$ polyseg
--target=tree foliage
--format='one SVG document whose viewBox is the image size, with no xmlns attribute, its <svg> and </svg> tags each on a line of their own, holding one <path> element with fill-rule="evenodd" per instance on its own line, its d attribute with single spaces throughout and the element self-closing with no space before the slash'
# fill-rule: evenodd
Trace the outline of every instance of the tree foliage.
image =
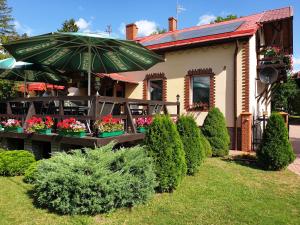
<svg viewBox="0 0 300 225">
<path fill-rule="evenodd" d="M 225 16 L 227 17 L 218 16 L 214 21 L 214 23 L 219 23 L 220 22 L 232 20 L 237 18 L 237 15 L 231 14 L 229 15 Z"/>
<path fill-rule="evenodd" d="M 183 144 L 183 148 L 185 152 L 185 156 L 187 167 L 187 174 L 192 175 L 193 175 L 198 171 L 199 167 L 204 160 L 205 156 L 205 150 L 202 141 L 200 130 L 193 116 L 181 116 L 180 117 L 177 122 L 177 129 L 180 135 Z"/>
<path fill-rule="evenodd" d="M 9 35 L 15 34 L 15 27 L 13 23 L 14 20 L 12 16 L 11 17 L 12 9 L 12 8 L 7 5 L 7 1 L 5 0 L 0 0 L 0 36 Z"/>
<path fill-rule="evenodd" d="M 272 110 L 275 111 L 285 111 L 289 113 L 293 114 L 293 101 L 294 101 L 298 91 L 298 87 L 295 80 L 290 77 L 288 77 L 287 82 L 281 84 L 280 83 L 278 88 L 274 89 L 272 93 Z"/>
<path fill-rule="evenodd" d="M 163 28 L 162 29 L 158 27 L 155 29 L 157 30 L 150 34 L 153 35 L 158 34 L 162 34 L 167 32 L 167 29 Z"/>
<path fill-rule="evenodd" d="M 64 21 L 61 28 L 57 30 L 60 32 L 78 32 L 79 28 L 76 23 L 74 19 L 72 18 L 68 20 L 66 20 Z"/>
<path fill-rule="evenodd" d="M 17 90 L 15 84 L 11 81 L 0 79 L 0 101 L 2 101 L 15 97 L 17 93 Z"/>
<path fill-rule="evenodd" d="M 154 160 L 155 166 L 155 170 L 158 182 L 158 186 L 157 190 L 160 192 L 169 192 L 174 190 L 179 184 L 185 175 L 186 175 L 187 169 L 185 158 L 185 153 L 183 149 L 183 145 L 180 137 L 176 127 L 174 123 L 169 116 L 165 115 L 156 116 L 152 123 L 149 127 L 145 138 L 145 142 L 148 153 Z"/>
<path fill-rule="evenodd" d="M 202 131 L 205 137 L 206 137 L 210 144 L 212 149 L 212 155 L 215 156 L 223 156 L 228 155 L 229 151 L 230 139 L 227 128 L 226 123 L 224 116 L 221 111 L 217 108 L 212 108 L 209 112 L 203 124 Z"/>
<path fill-rule="evenodd" d="M 280 170 L 288 166 L 292 162 L 294 161 L 295 157 L 292 146 L 288 138 L 288 131 L 283 118 L 279 113 L 273 113 L 270 117 L 267 124 L 260 147 L 257 152 L 257 156 L 259 164 L 264 168 L 270 170 Z"/>
</svg>

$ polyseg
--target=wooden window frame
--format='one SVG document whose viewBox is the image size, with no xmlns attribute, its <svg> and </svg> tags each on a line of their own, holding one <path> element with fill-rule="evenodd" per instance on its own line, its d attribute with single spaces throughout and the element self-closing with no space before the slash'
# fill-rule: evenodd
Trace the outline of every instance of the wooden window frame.
<svg viewBox="0 0 300 225">
<path fill-rule="evenodd" d="M 145 79 L 143 81 L 143 99 L 145 100 L 149 100 L 150 96 L 149 95 L 149 85 L 151 80 L 160 80 L 164 81 L 162 83 L 162 101 L 167 101 L 167 79 L 164 73 L 153 73 L 149 74 L 146 74 Z"/>
<path fill-rule="evenodd" d="M 207 112 L 207 111 L 215 106 L 215 75 L 212 70 L 211 68 L 206 68 L 204 69 L 197 69 L 189 70 L 186 76 L 185 75 L 184 88 L 184 109 L 187 111 L 203 112 Z M 194 76 L 209 76 L 210 78 L 210 90 L 209 105 L 208 109 L 204 110 L 199 109 L 195 109 L 191 107 L 192 93 L 192 86 L 191 88 L 192 77 L 196 77 Z"/>
</svg>

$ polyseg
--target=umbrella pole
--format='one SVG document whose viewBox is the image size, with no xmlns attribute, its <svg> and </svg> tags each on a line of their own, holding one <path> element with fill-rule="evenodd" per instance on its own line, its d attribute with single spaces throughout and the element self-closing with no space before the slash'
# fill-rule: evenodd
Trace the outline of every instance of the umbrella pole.
<svg viewBox="0 0 300 225">
<path fill-rule="evenodd" d="M 25 72 L 24 83 L 24 98 L 28 96 L 26 96 L 27 88 L 27 77 Z"/>
</svg>

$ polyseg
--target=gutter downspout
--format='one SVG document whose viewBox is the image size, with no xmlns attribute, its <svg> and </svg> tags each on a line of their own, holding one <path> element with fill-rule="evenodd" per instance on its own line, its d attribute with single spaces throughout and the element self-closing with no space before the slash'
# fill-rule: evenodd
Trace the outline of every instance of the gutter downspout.
<svg viewBox="0 0 300 225">
<path fill-rule="evenodd" d="M 239 42 L 240 41 L 236 40 L 236 44 L 234 54 L 234 150 L 237 150 L 237 138 L 238 134 L 237 129 L 237 58 L 239 46 Z"/>
</svg>

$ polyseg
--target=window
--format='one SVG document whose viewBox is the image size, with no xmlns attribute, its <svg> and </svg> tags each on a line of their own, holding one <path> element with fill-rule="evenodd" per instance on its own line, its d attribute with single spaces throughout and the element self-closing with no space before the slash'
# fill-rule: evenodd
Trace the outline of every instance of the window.
<svg viewBox="0 0 300 225">
<path fill-rule="evenodd" d="M 207 110 L 209 109 L 210 101 L 210 76 L 192 76 L 191 79 L 191 85 L 192 97 L 191 108 L 197 110 Z"/>
<path fill-rule="evenodd" d="M 163 80 L 150 80 L 149 83 L 149 88 L 150 100 L 155 100 L 162 101 L 163 99 Z"/>
</svg>

